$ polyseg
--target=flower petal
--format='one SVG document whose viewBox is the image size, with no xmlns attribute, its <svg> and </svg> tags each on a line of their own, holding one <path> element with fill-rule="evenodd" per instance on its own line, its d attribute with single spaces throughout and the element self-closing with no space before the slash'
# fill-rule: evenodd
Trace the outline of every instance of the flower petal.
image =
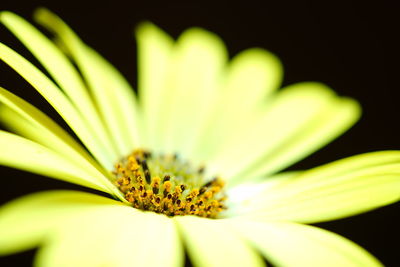
<svg viewBox="0 0 400 267">
<path fill-rule="evenodd" d="M 69 182 L 78 184 L 106 192 L 110 191 L 97 176 L 92 175 L 80 166 L 70 161 L 63 156 L 41 145 L 8 132 L 0 131 L 0 145 L 1 149 L 0 156 L 0 164 L 40 174 L 55 178 Z"/>
<path fill-rule="evenodd" d="M 52 81 L 33 65 L 28 61 L 8 47 L 0 43 L 0 58 L 16 71 L 32 85 L 57 111 L 64 119 L 94 156 L 102 165 L 108 168 L 112 168 L 113 161 L 111 157 L 114 153 L 106 148 L 102 142 L 92 135 L 88 126 L 82 117 L 66 96 L 62 92 Z"/>
<path fill-rule="evenodd" d="M 137 105 L 136 96 L 133 89 L 120 72 L 99 54 L 94 50 L 88 47 L 88 57 L 93 63 L 93 65 L 97 67 L 97 72 L 93 75 L 100 75 L 103 77 L 101 85 L 108 90 L 103 90 L 108 94 L 108 98 L 103 100 L 105 105 L 107 104 L 112 106 L 114 113 L 108 116 L 109 118 L 108 125 L 112 125 L 109 121 L 115 121 L 115 129 L 111 131 L 114 133 L 115 138 L 122 138 L 117 140 L 119 144 L 122 157 L 132 152 L 133 148 L 142 146 L 141 138 L 145 133 L 143 130 L 142 123 Z M 116 129 L 120 130 L 119 135 L 116 135 Z"/>
<path fill-rule="evenodd" d="M 304 172 L 299 175 L 283 181 L 275 186 L 258 193 L 241 204 L 237 204 L 236 210 L 239 215 L 258 220 L 267 221 L 292 221 L 306 223 L 314 223 L 343 218 L 364 212 L 398 201 L 400 197 L 400 151 L 384 151 L 360 155 L 338 161 Z"/>
<path fill-rule="evenodd" d="M 144 116 L 144 125 L 146 128 L 146 134 L 144 137 L 145 147 L 150 147 L 157 150 L 161 145 L 159 135 L 163 131 L 160 126 L 165 113 L 164 100 L 164 96 L 168 93 L 166 88 L 168 69 L 170 65 L 172 56 L 172 48 L 174 43 L 171 37 L 153 24 L 147 22 L 139 25 L 136 30 L 136 35 L 138 51 L 138 80 L 139 84 L 138 88 Z"/>
<path fill-rule="evenodd" d="M 150 213 L 137 212 L 133 208 L 120 206 L 110 206 L 67 219 L 56 232 L 52 234 L 45 245 L 40 249 L 35 262 L 36 266 L 66 266 L 84 266 L 88 267 L 105 266 L 125 267 L 134 266 L 164 266 L 169 267 L 182 266 L 183 252 L 174 223 L 167 217 Z"/>
<path fill-rule="evenodd" d="M 194 156 L 201 161 L 205 161 L 223 145 L 225 139 L 229 136 L 243 134 L 244 130 L 237 126 L 244 126 L 254 114 L 261 106 L 265 106 L 268 100 L 274 95 L 275 91 L 279 86 L 283 76 L 283 68 L 278 58 L 269 52 L 262 49 L 254 48 L 243 51 L 234 57 L 227 68 L 225 78 L 220 91 L 219 89 L 216 103 L 223 103 L 223 105 L 216 105 L 215 109 L 206 130 L 203 134 L 193 152 Z"/>
<path fill-rule="evenodd" d="M 40 244 L 45 238 L 47 233 L 56 226 L 64 223 L 65 219 L 72 215 L 78 216 L 87 212 L 87 211 L 108 205 L 120 205 L 121 202 L 87 193 L 71 191 L 48 191 L 25 196 L 0 207 L 0 255 L 4 255 L 30 249 Z"/>
<path fill-rule="evenodd" d="M 347 98 L 341 98 L 331 104 L 331 106 L 319 114 L 313 121 L 297 134 L 271 152 L 267 153 L 247 168 L 239 173 L 237 173 L 235 178 L 239 181 L 241 177 L 246 177 L 262 178 L 267 173 L 273 173 L 287 167 L 319 149 L 331 141 L 339 136 L 351 127 L 359 118 L 361 114 L 361 110 L 359 104 L 354 100 Z"/>
<path fill-rule="evenodd" d="M 107 133 L 108 129 L 104 125 L 84 84 L 78 72 L 66 56 L 45 36 L 22 18 L 10 12 L 5 11 L 1 13 L 0 20 L 8 29 L 14 33 L 17 37 L 32 53 L 41 63 L 60 86 L 80 113 L 81 116 L 85 118 L 85 123 L 90 124 L 91 135 L 97 135 L 100 141 L 107 144 L 110 148 L 112 145 L 110 142 L 111 138 Z"/>
<path fill-rule="evenodd" d="M 264 105 L 269 96 L 279 88 L 283 75 L 283 68 L 281 63 L 277 57 L 265 50 L 257 48 L 253 48 L 244 51 L 235 56 L 232 60 L 229 67 L 227 75 L 226 82 L 223 94 L 229 104 L 228 108 L 243 111 L 250 110 L 256 106 Z"/>
<path fill-rule="evenodd" d="M 233 231 L 229 227 L 223 220 L 213 220 L 190 216 L 178 216 L 174 218 L 178 224 L 181 231 L 181 235 L 184 240 L 193 265 L 199 267 L 205 266 L 209 267 L 216 266 L 264 266 L 264 263 L 261 257 L 253 250 Z"/>
<path fill-rule="evenodd" d="M 26 121 L 26 127 L 29 127 L 29 124 L 37 129 L 37 133 L 33 132 L 29 135 L 35 135 L 34 141 L 60 152 L 61 151 L 67 155 L 71 155 L 71 159 L 76 158 L 78 152 L 85 160 L 93 162 L 95 164 L 90 155 L 65 131 L 51 119 L 41 111 L 22 99 L 8 91 L 0 87 L 0 102 L 6 106 L 1 106 L 2 112 L 2 123 L 7 123 L 9 126 L 14 127 L 12 125 L 20 122 L 20 118 Z M 20 117 L 13 121 L 12 114 L 8 115 L 9 111 L 6 110 L 11 110 Z M 21 125 L 20 129 L 25 125 Z"/>
<path fill-rule="evenodd" d="M 328 231 L 311 226 L 289 223 L 280 222 L 272 223 L 261 223 L 248 221 L 232 220 L 232 225 L 247 239 L 272 263 L 277 266 L 287 267 L 330 266 L 346 266 L 350 267 L 379 266 L 383 266 L 379 261 L 366 251 L 354 243 L 340 236 Z"/>
<path fill-rule="evenodd" d="M 227 193 L 227 203 L 228 209 L 221 213 L 221 218 L 226 218 L 239 215 L 245 213 L 250 209 L 249 206 L 255 209 L 256 199 L 269 192 L 275 187 L 297 176 L 302 172 L 299 171 L 294 171 L 290 172 L 285 172 L 277 174 L 267 178 L 263 182 L 247 181 L 238 185 L 227 188 L 226 195 Z M 259 207 L 263 205 L 263 202 L 257 206 Z"/>
<path fill-rule="evenodd" d="M 173 59 L 170 68 L 169 79 L 167 82 L 168 90 L 164 99 L 163 104 L 165 113 L 160 138 L 163 138 L 163 144 L 164 152 L 178 152 L 187 157 L 192 148 L 204 127 L 208 117 L 212 115 L 213 108 L 217 90 L 219 86 L 221 75 L 227 59 L 227 52 L 225 46 L 218 36 L 204 30 L 197 28 L 193 28 L 184 32 L 179 38 L 174 49 Z"/>
<path fill-rule="evenodd" d="M 58 17 L 46 9 L 40 8 L 35 13 L 35 19 L 42 25 L 57 35 L 68 50 L 81 71 L 91 90 L 98 107 L 111 133 L 111 135 L 118 147 L 120 152 L 119 156 L 123 156 L 131 152 L 134 146 L 139 144 L 139 129 L 138 125 L 136 101 L 133 90 L 121 74 L 109 63 L 96 52 L 84 44 L 74 32 Z"/>
<path fill-rule="evenodd" d="M 109 177 L 109 173 L 100 166 L 74 139 L 59 126 L 42 112 L 20 98 L 0 87 L 0 103 L 5 104 L 0 107 L 0 114 L 1 122 L 11 129 L 15 132 L 29 139 L 42 145 L 73 162 L 77 166 L 81 166 L 82 171 L 86 171 L 88 176 L 95 178 L 101 183 L 110 189 L 107 191 L 124 201 L 124 198 L 121 193 L 110 181 L 107 177 Z"/>
<path fill-rule="evenodd" d="M 263 163 L 272 160 L 266 175 L 270 174 L 305 156 L 326 142 L 325 138 L 331 138 L 335 137 L 349 127 L 357 119 L 358 109 L 354 103 L 347 100 L 341 100 L 326 86 L 316 83 L 300 83 L 288 87 L 279 92 L 274 99 L 269 102 L 268 106 L 264 111 L 249 118 L 249 123 L 243 126 L 242 134 L 234 134 L 225 145 L 212 161 L 213 167 L 218 173 L 222 171 L 224 176 L 235 179 L 244 177 L 245 171 L 260 159 Z M 341 115 L 333 125 L 325 123 L 326 118 L 334 118 Z M 291 153 L 291 143 L 295 147 Z M 273 160 L 276 154 L 277 160 Z M 302 144 L 306 142 L 308 146 Z"/>
</svg>

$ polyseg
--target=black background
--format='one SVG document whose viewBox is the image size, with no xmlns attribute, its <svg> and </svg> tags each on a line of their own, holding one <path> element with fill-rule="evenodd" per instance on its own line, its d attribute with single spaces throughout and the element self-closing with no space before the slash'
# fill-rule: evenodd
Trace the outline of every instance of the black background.
<svg viewBox="0 0 400 267">
<path fill-rule="evenodd" d="M 333 87 L 339 94 L 354 97 L 362 103 L 363 116 L 359 123 L 343 136 L 318 152 L 292 167 L 294 169 L 304 169 L 355 154 L 377 150 L 400 149 L 399 104 L 399 44 L 396 39 L 400 26 L 396 1 L 355 2 L 319 1 L 243 1 L 236 4 L 226 0 L 210 3 L 202 1 L 131 1 L 75 2 L 66 0 L 60 1 L 17 1 L 1 0 L 0 9 L 13 11 L 29 19 L 35 7 L 44 6 L 57 13 L 78 32 L 85 41 L 100 52 L 123 72 L 132 84 L 136 84 L 136 46 L 132 33 L 133 27 L 140 21 L 151 20 L 175 37 L 183 30 L 191 26 L 200 26 L 217 33 L 225 40 L 231 56 L 246 48 L 257 46 L 267 49 L 279 56 L 285 67 L 284 85 L 307 80 L 321 81 Z M 354 241 L 373 253 L 387 266 L 398 266 L 400 208 L 398 203 L 359 216 L 317 225 L 340 234 Z M 30 192 L 60 188 L 82 189 L 75 186 L 0 166 L 1 181 L 0 204 Z M 0 68 L 0 85 L 21 96 L 42 109 L 54 114 L 51 109 L 23 79 L 1 63 Z M 5 28 L 0 26 L 0 41 L 12 47 L 32 61 L 37 62 Z M 30 266 L 33 251 L 0 259 L 0 266 Z"/>
</svg>

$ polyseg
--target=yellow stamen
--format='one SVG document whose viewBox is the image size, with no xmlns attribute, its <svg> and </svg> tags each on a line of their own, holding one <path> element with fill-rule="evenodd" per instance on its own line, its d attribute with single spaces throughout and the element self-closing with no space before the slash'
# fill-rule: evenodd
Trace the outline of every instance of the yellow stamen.
<svg viewBox="0 0 400 267">
<path fill-rule="evenodd" d="M 124 194 L 127 201 L 131 203 L 134 208 L 166 214 L 167 216 L 188 215 L 195 215 L 210 218 L 216 218 L 219 212 L 226 209 L 224 203 L 226 196 L 223 192 L 224 182 L 218 177 L 208 181 L 204 178 L 205 167 L 193 168 L 186 162 L 182 162 L 177 155 L 158 156 L 156 157 L 147 151 L 143 150 L 136 150 L 116 164 L 113 173 L 116 178 L 115 183 Z"/>
</svg>

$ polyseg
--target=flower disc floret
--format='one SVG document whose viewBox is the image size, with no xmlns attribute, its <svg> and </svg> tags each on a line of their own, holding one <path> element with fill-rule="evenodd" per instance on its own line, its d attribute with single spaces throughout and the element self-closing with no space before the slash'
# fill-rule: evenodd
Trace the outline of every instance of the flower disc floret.
<svg viewBox="0 0 400 267">
<path fill-rule="evenodd" d="M 182 160 L 176 155 L 154 155 L 148 151 L 138 149 L 123 159 L 115 165 L 114 174 L 116 178 L 116 184 L 121 191 L 125 196 L 126 200 L 131 203 L 134 208 L 166 214 L 167 216 L 186 215 L 196 215 L 201 217 L 216 218 L 219 212 L 227 208 L 224 204 L 226 197 L 223 190 L 224 184 L 223 179 L 216 177 L 206 180 L 204 167 L 194 168 L 189 163 Z"/>
</svg>

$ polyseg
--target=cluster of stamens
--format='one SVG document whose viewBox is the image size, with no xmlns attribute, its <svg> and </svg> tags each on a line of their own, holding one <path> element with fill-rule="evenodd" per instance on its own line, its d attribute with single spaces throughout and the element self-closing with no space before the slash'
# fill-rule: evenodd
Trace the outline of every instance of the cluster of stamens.
<svg viewBox="0 0 400 267">
<path fill-rule="evenodd" d="M 186 215 L 195 215 L 210 218 L 215 218 L 219 212 L 225 209 L 224 202 L 226 198 L 222 190 L 225 183 L 219 177 L 215 177 L 207 181 L 204 176 L 204 167 L 195 169 L 188 163 L 182 161 L 175 155 L 167 155 L 153 156 L 150 152 L 143 150 L 135 150 L 135 151 L 115 165 L 115 169 L 113 172 L 116 178 L 116 184 L 124 194 L 127 201 L 131 203 L 134 208 L 166 214 L 167 216 Z"/>
</svg>

